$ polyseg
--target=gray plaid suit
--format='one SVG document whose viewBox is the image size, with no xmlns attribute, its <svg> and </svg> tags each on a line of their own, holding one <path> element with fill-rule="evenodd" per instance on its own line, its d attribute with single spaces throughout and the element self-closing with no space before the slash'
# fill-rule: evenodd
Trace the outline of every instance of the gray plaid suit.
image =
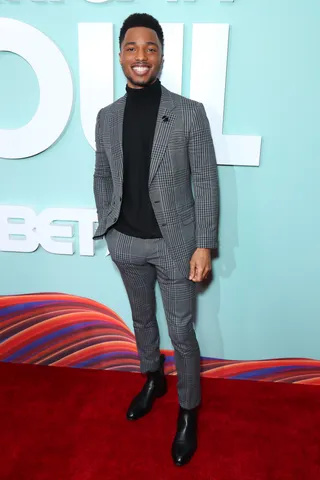
<svg viewBox="0 0 320 480">
<path fill-rule="evenodd" d="M 126 236 L 112 228 L 119 216 L 122 198 L 123 175 L 122 129 L 126 95 L 98 112 L 96 126 L 96 162 L 94 176 L 94 191 L 99 224 L 94 238 L 106 237 L 110 254 L 120 271 L 129 297 L 142 372 L 156 370 L 159 366 L 159 334 L 155 311 L 154 283 L 158 280 L 161 292 L 171 340 L 174 348 L 178 379 L 179 402 L 183 408 L 193 408 L 200 403 L 200 353 L 193 326 L 193 308 L 195 296 L 195 284 L 188 279 L 191 257 L 197 247 L 216 248 L 218 243 L 218 178 L 214 149 L 208 120 L 202 104 L 173 93 L 162 86 L 162 91 L 150 163 L 149 184 L 150 198 L 163 238 L 147 240 Z"/>
</svg>

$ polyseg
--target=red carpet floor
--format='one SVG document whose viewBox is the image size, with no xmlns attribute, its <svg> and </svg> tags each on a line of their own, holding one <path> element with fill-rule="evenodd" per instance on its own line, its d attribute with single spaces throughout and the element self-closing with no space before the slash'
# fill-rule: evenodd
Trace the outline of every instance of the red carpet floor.
<svg viewBox="0 0 320 480">
<path fill-rule="evenodd" d="M 157 403 L 153 411 L 147 417 L 131 424 L 124 418 L 129 399 L 142 386 L 143 378 L 136 374 L 0 363 L 0 377 L 1 393 L 0 480 L 117 480 L 136 479 L 169 480 L 173 479 L 220 480 L 320 480 L 320 387 L 227 380 L 203 380 L 203 406 L 200 419 L 199 449 L 191 463 L 181 469 L 171 464 L 170 448 L 175 429 L 177 406 L 175 387 L 176 378 L 170 377 L 170 392 Z"/>
</svg>

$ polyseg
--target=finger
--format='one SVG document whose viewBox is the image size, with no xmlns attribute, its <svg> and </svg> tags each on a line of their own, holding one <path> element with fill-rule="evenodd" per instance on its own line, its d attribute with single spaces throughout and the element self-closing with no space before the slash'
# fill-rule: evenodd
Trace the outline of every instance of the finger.
<svg viewBox="0 0 320 480">
<path fill-rule="evenodd" d="M 193 280 L 195 276 L 195 264 L 194 262 L 190 262 L 190 269 L 189 280 Z"/>
<path fill-rule="evenodd" d="M 204 269 L 200 267 L 201 268 L 197 268 L 196 271 L 195 281 L 198 282 L 202 281 L 203 277 Z"/>
<path fill-rule="evenodd" d="M 210 272 L 210 271 L 211 270 L 207 269 L 204 274 L 203 277 L 204 280 L 208 279 Z"/>
<path fill-rule="evenodd" d="M 206 280 L 209 276 L 211 269 L 211 268 L 206 267 L 206 269 L 205 267 L 202 275 L 202 279 L 200 281 Z"/>
</svg>

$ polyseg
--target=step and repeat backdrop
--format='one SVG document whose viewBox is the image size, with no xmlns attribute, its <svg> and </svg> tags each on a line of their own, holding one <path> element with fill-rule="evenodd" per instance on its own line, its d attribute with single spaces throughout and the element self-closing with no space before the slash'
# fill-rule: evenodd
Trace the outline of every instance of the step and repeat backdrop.
<svg viewBox="0 0 320 480">
<path fill-rule="evenodd" d="M 320 383 L 319 314 L 320 227 L 318 219 L 320 165 L 317 139 L 320 96 L 318 85 L 320 62 L 318 52 L 320 3 L 316 0 L 193 0 L 50 0 L 0 1 L 0 360 L 49 365 L 138 371 L 139 364 L 133 333 L 130 307 L 120 275 L 111 260 L 104 240 L 92 241 L 97 219 L 93 195 L 94 131 L 97 112 L 124 94 L 125 82 L 118 60 L 120 27 L 127 16 L 136 12 L 146 12 L 155 16 L 162 24 L 165 36 L 165 62 L 161 80 L 168 89 L 204 103 L 209 118 L 218 159 L 221 194 L 220 251 L 213 265 L 214 279 L 209 285 L 199 286 L 196 320 L 196 328 L 203 358 L 203 375 L 276 381 Z M 158 310 L 162 348 L 168 353 L 167 372 L 175 374 L 174 361 L 159 290 L 157 286 Z"/>
</svg>

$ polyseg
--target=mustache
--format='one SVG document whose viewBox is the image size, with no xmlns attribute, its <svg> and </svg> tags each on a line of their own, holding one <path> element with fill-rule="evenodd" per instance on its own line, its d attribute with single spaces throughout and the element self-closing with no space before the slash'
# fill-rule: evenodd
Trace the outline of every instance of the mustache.
<svg viewBox="0 0 320 480">
<path fill-rule="evenodd" d="M 149 63 L 145 62 L 136 62 L 130 66 L 132 67 L 137 66 L 150 67 L 151 65 Z"/>
</svg>

